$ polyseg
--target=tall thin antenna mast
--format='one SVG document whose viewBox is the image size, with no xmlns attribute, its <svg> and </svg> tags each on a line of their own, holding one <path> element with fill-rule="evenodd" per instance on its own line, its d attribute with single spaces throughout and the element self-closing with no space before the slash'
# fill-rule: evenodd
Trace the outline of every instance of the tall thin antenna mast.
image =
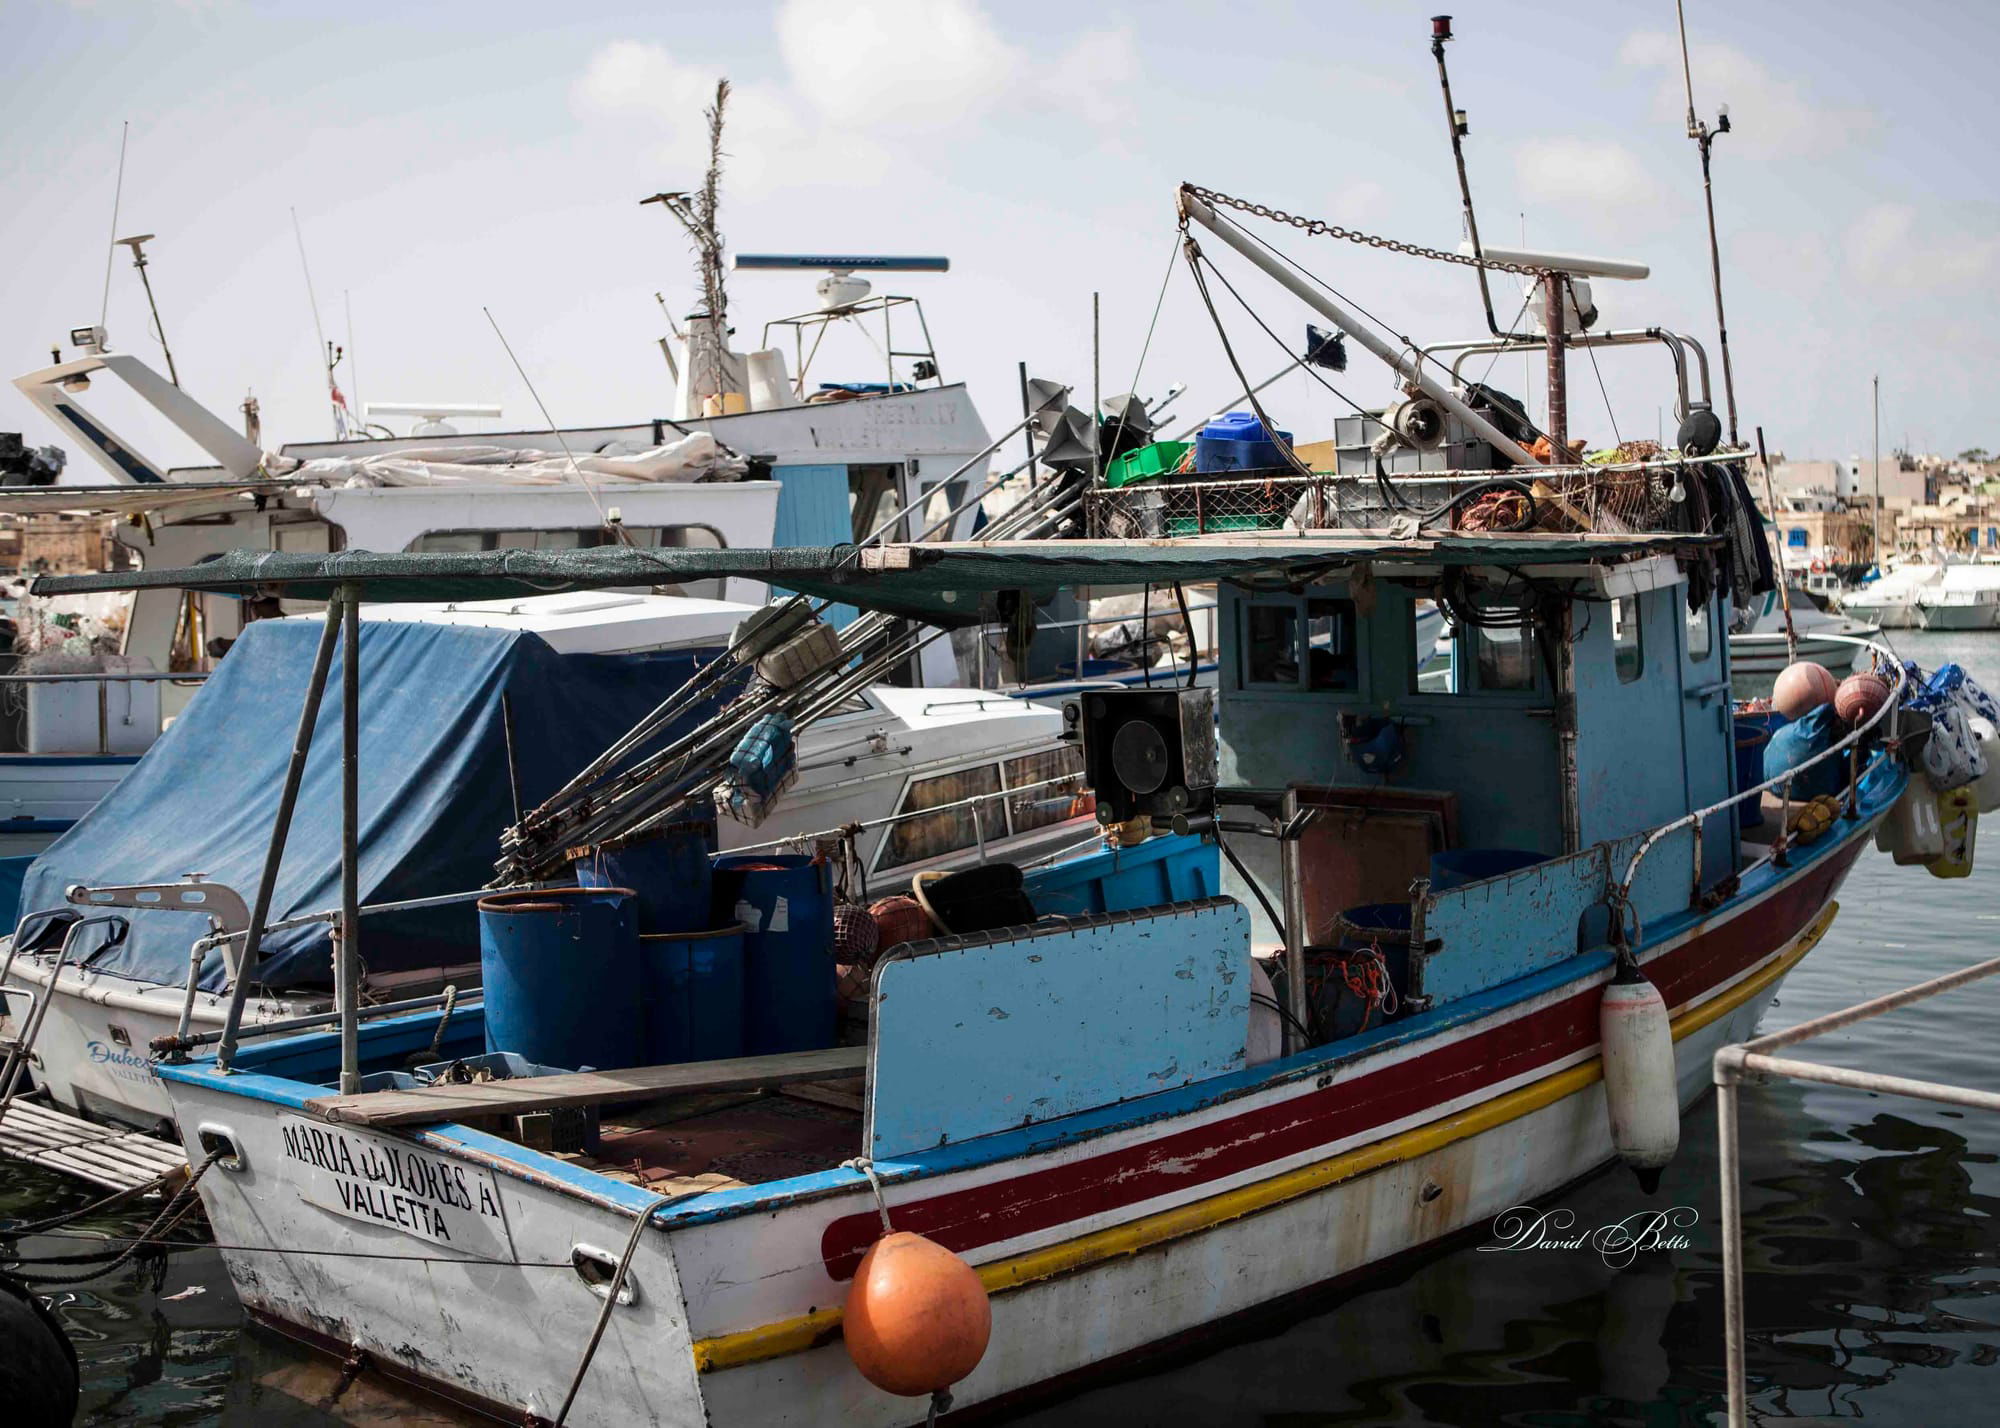
<svg viewBox="0 0 2000 1428">
<path fill-rule="evenodd" d="M 350 292 L 343 288 L 343 300 L 345 311 L 346 339 L 346 353 L 350 368 L 350 384 L 354 388 L 352 410 L 358 413 L 364 411 L 359 383 L 358 366 L 358 350 L 355 346 Z"/>
<path fill-rule="evenodd" d="M 292 207 L 290 211 L 314 323 L 319 355 L 324 368 L 336 440 L 344 440 L 349 436 L 346 405 L 334 376 L 334 367 L 341 355 L 340 350 L 326 341 L 296 208 Z"/>
<path fill-rule="evenodd" d="M 143 250 L 143 243 L 153 240 L 153 234 L 141 234 L 117 240 L 117 245 L 127 246 L 132 250 L 134 267 L 139 271 L 148 305 L 154 332 L 161 344 L 173 386 L 180 387 L 177 371 L 146 271 L 148 263 Z"/>
<path fill-rule="evenodd" d="M 120 208 L 122 201 L 122 183 L 129 129 L 129 120 L 122 121 L 119 157 L 114 195 L 114 205 L 107 251 L 106 269 L 100 313 L 100 328 L 105 325 L 108 315 L 108 299 L 117 242 L 117 231 Z"/>
<path fill-rule="evenodd" d="M 1719 106 L 1717 119 L 1713 128 L 1697 117 L 1692 93 L 1691 68 L 1686 32 L 1683 0 L 1676 0 L 1687 102 L 1686 122 L 1688 136 L 1697 142 L 1701 161 L 1711 257 L 1712 279 L 1718 326 L 1718 338 L 1728 417 L 1728 437 L 1732 445 L 1739 444 L 1737 407 L 1733 383 L 1733 371 L 1727 334 L 1711 174 L 1711 149 L 1715 138 L 1731 129 L 1727 105 Z"/>
<path fill-rule="evenodd" d="M 585 491 L 604 526 L 615 531 L 621 542 L 627 545 L 633 544 L 630 535 L 621 522 L 614 522 L 607 513 L 591 483 L 578 465 L 575 456 L 561 430 L 555 423 L 533 382 L 526 372 L 489 308 L 481 307 L 523 383 L 527 386 L 551 433 L 556 439 L 569 463 L 571 473 Z"/>
<path fill-rule="evenodd" d="M 1879 373 L 1872 378 L 1873 436 L 1873 551 L 1874 563 L 1879 570 L 1881 559 L 1881 523 L 1882 511 L 1880 466 Z"/>
</svg>

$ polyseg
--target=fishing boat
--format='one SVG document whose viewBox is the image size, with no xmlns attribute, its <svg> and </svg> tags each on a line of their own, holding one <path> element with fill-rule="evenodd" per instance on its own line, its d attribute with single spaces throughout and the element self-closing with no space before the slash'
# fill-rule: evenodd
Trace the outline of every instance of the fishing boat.
<svg viewBox="0 0 2000 1428">
<path fill-rule="evenodd" d="M 837 859 L 712 864 L 706 904 L 679 879 L 565 890 L 549 854 L 566 840 L 668 823 L 725 775 L 686 773 L 700 740 L 530 815 L 502 838 L 505 891 L 481 904 L 488 995 L 479 1008 L 363 1017 L 351 992 L 335 1029 L 163 1043 L 162 1077 L 235 1287 L 254 1319 L 353 1363 L 506 1420 L 584 1423 L 911 1423 L 951 1407 L 1004 1405 L 1366 1272 L 1622 1159 L 1654 1185 L 1719 1046 L 1744 1036 L 1826 928 L 1847 870 L 1917 785 L 1898 734 L 1909 672 L 1879 649 L 1880 691 L 1773 769 L 1741 765 L 1731 715 L 1729 613 L 1763 543 L 1736 451 L 1680 452 L 1586 467 L 1540 460 L 1395 340 L 1302 283 L 1291 288 L 1393 367 L 1428 407 L 1390 424 L 1417 451 L 1450 421 L 1488 445 L 1493 466 L 1406 483 L 1381 475 L 1258 475 L 1296 527 L 1154 537 L 648 553 L 675 579 L 759 578 L 887 622 L 1012 630 L 1063 588 L 1218 589 L 1218 686 L 1084 691 L 1068 712 L 1099 823 L 1134 833 L 1102 859 L 1210 843 L 1229 867 L 1218 888 L 1178 859 L 1049 887 L 994 859 L 932 893 L 932 915 L 862 951 L 829 889 Z M 518 554 L 232 556 L 149 579 L 211 594 L 348 601 L 629 583 L 638 555 L 609 549 Z M 1222 195 L 1182 189 L 1182 222 L 1280 279 L 1282 264 L 1218 212 Z M 672 892 L 707 925 L 646 938 L 643 908 Z M 352 887 L 342 917 L 340 986 L 369 954 Z M 1427 601 L 1450 619 L 1444 678 L 1415 618 Z M 865 973 L 849 1018 L 833 1015 L 834 963 Z M 925 1261 L 900 1301 L 880 1256 L 909 1252 Z M 1538 278 L 1559 295 L 1582 260 L 1536 255 Z M 1592 337 L 1551 321 L 1550 366 Z M 552 936 L 571 951 L 550 963 L 526 950 Z M 600 1009 L 637 1008 L 622 1033 Z"/>
</svg>

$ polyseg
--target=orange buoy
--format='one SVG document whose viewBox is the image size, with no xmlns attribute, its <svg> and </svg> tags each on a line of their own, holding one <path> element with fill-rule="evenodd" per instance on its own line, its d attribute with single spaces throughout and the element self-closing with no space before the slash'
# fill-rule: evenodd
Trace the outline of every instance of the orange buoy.
<svg viewBox="0 0 2000 1428">
<path fill-rule="evenodd" d="M 939 1393 L 968 1376 L 981 1361 L 991 1335 L 991 1309 L 986 1290 L 970 1264 L 932 1240 L 910 1232 L 891 1232 L 877 1241 L 862 1258 L 847 1296 L 844 1317 L 844 1338 L 849 1355 L 865 1379 L 886 1392 L 913 1397 Z"/>
<path fill-rule="evenodd" d="M 1836 682 L 1831 671 L 1824 666 L 1811 661 L 1802 660 L 1785 667 L 1773 684 L 1772 705 L 1789 720 L 1797 720 L 1834 699 L 1836 692 Z"/>
</svg>

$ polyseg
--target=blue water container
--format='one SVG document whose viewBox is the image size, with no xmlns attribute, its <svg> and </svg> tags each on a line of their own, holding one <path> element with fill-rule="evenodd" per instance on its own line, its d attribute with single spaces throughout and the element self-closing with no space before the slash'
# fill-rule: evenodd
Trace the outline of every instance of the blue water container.
<svg viewBox="0 0 2000 1428">
<path fill-rule="evenodd" d="M 649 1064 L 662 1065 L 744 1056 L 745 966 L 744 955 L 745 927 L 739 922 L 714 931 L 640 936 L 641 981 L 646 1015 L 644 1056 Z"/>
<path fill-rule="evenodd" d="M 579 885 L 592 888 L 632 888 L 637 895 L 638 933 L 645 935 L 700 931 L 710 928 L 712 885 L 711 861 L 718 842 L 714 820 L 675 823 L 639 835 L 595 847 L 573 864 Z"/>
<path fill-rule="evenodd" d="M 1432 892 L 1442 892 L 1471 883 L 1502 876 L 1546 861 L 1548 856 L 1531 850 L 1503 849 L 1457 849 L 1432 854 L 1429 865 L 1429 877 Z"/>
<path fill-rule="evenodd" d="M 1261 469 L 1288 465 L 1285 458 L 1254 412 L 1231 412 L 1208 423 L 1199 434 L 1196 443 L 1195 468 L 1198 473 Z M 1289 446 L 1292 441 L 1292 433 L 1278 428 L 1277 435 Z"/>
<path fill-rule="evenodd" d="M 747 1055 L 761 1055 L 827 1048 L 835 1043 L 838 1007 L 833 946 L 833 904 L 830 867 L 802 855 L 743 854 L 718 858 L 715 864 L 715 918 L 717 922 L 737 921 L 745 924 L 745 1042 Z"/>
<path fill-rule="evenodd" d="M 633 892 L 622 888 L 596 889 L 552 887 L 508 890 L 479 901 L 486 1051 L 514 1053 L 547 1067 L 615 1069 L 643 1063 L 643 1029 Z"/>
</svg>

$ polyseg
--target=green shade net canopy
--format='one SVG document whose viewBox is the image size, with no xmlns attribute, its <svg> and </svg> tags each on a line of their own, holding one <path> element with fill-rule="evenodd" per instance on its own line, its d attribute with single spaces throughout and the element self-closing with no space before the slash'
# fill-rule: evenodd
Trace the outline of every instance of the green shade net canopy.
<svg viewBox="0 0 2000 1428">
<path fill-rule="evenodd" d="M 1303 584 L 1364 562 L 1381 565 L 1531 568 L 1621 561 L 1650 555 L 1707 553 L 1720 537 L 1679 534 L 1583 535 L 1448 533 L 1409 539 L 1360 532 L 1337 536 L 1208 538 L 1178 541 L 1039 541 L 715 550 L 610 546 L 579 550 L 405 553 L 340 552 L 332 554 L 232 551 L 196 567 L 40 578 L 32 589 L 38 595 L 174 587 L 240 596 L 325 600 L 346 586 L 366 602 L 445 602 L 502 599 L 587 589 L 644 587 L 720 578 L 754 580 L 822 598 L 946 627 L 979 623 L 997 591 L 1017 590 L 1039 598 L 1066 587 L 1161 586 L 1215 582 L 1274 588 Z"/>
</svg>

